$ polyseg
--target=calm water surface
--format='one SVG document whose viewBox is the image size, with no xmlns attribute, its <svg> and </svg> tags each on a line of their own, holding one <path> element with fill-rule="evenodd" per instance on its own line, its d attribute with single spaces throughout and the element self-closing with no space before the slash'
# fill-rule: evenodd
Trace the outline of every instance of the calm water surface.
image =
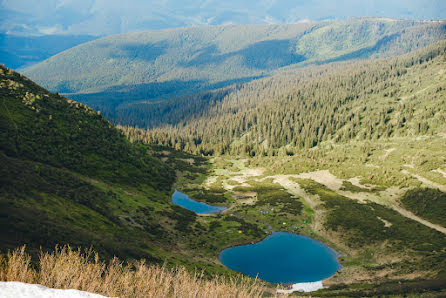
<svg viewBox="0 0 446 298">
<path fill-rule="evenodd" d="M 175 190 L 174 194 L 172 196 L 172 203 L 194 212 L 198 214 L 203 214 L 218 213 L 224 210 L 228 207 L 213 206 L 202 202 L 198 202 L 190 198 L 185 194 Z"/>
<path fill-rule="evenodd" d="M 219 258 L 223 265 L 235 271 L 273 283 L 296 283 L 320 281 L 333 275 L 341 266 L 337 260 L 337 253 L 332 249 L 320 242 L 308 237 L 285 232 L 275 232 L 262 241 L 254 244 L 233 247 L 223 250 L 220 254 Z"/>
</svg>

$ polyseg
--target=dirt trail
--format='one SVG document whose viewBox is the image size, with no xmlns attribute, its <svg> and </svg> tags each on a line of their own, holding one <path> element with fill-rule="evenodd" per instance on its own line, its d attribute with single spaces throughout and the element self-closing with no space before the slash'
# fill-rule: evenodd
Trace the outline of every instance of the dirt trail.
<svg viewBox="0 0 446 298">
<path fill-rule="evenodd" d="M 382 161 L 386 160 L 389 155 L 397 149 L 395 148 L 392 148 L 385 150 L 385 153 L 382 157 L 381 155 L 381 160 L 384 160 Z"/>
<path fill-rule="evenodd" d="M 446 186 L 444 185 L 439 184 L 429 180 L 421 176 L 411 173 L 406 170 L 402 170 L 401 172 L 406 175 L 410 175 L 418 180 L 423 183 L 431 187 L 436 188 L 444 192 L 446 192 Z"/>
<path fill-rule="evenodd" d="M 436 172 L 440 174 L 445 178 L 446 178 L 446 172 L 444 171 L 440 168 L 436 169 L 438 170 L 433 170 L 433 172 Z"/>
<path fill-rule="evenodd" d="M 294 177 L 297 177 L 295 178 L 307 179 L 311 179 L 318 183 L 324 185 L 330 189 L 336 191 L 341 189 L 343 185 L 343 180 L 338 178 L 330 173 L 329 170 L 321 170 L 319 171 L 310 172 L 306 173 L 302 173 Z"/>
<path fill-rule="evenodd" d="M 428 221 L 399 206 L 396 199 L 405 191 L 396 187 L 392 187 L 384 191 L 379 192 L 379 195 L 365 192 L 354 193 L 341 190 L 344 180 L 336 177 L 327 170 L 322 170 L 294 175 L 276 175 L 259 178 L 263 174 L 264 169 L 252 169 L 246 168 L 234 173 L 237 176 L 229 178 L 239 183 L 245 184 L 248 178 L 261 182 L 267 179 L 273 179 L 273 182 L 279 184 L 290 193 L 296 196 L 303 198 L 308 205 L 314 210 L 317 211 L 316 207 L 320 202 L 317 196 L 310 195 L 305 190 L 300 187 L 299 183 L 290 180 L 290 178 L 310 179 L 323 185 L 341 195 L 364 203 L 369 200 L 389 207 L 396 211 L 403 216 L 418 222 L 428 227 L 436 230 L 446 235 L 446 228 Z M 446 192 L 446 186 L 438 184 L 420 176 L 409 173 L 407 170 L 402 170 L 403 174 L 411 175 L 429 186 L 434 187 Z M 385 155 L 381 158 L 386 159 L 389 154 L 395 150 L 395 148 L 387 149 Z M 223 183 L 226 189 L 232 189 L 234 186 L 227 185 L 227 183 Z M 361 184 L 355 179 L 349 179 L 355 184 Z M 259 177 L 256 179 L 253 177 Z"/>
<path fill-rule="evenodd" d="M 419 217 L 411 212 L 395 204 L 394 204 L 390 206 L 392 207 L 391 208 L 398 212 L 402 215 L 413 220 L 418 222 L 426 226 L 436 230 L 446 235 L 446 228 L 436 224 L 434 224 L 424 219 Z"/>
<path fill-rule="evenodd" d="M 299 197 L 302 197 L 309 206 L 314 210 L 314 208 L 318 205 L 318 201 L 316 200 L 314 196 L 309 195 L 306 191 L 302 189 L 298 183 L 294 182 L 289 179 L 291 177 L 295 177 L 298 175 L 277 175 L 273 176 L 267 177 L 265 178 L 274 178 L 273 182 L 279 184 L 284 188 L 290 192 L 290 193 Z"/>
<path fill-rule="evenodd" d="M 371 190 L 373 188 L 377 186 L 375 185 L 362 185 L 360 182 L 360 178 L 362 177 L 354 177 L 347 180 L 349 182 L 353 185 L 360 188 L 365 189 Z"/>
<path fill-rule="evenodd" d="M 432 87 L 430 86 L 427 87 L 422 89 L 416 92 L 411 94 L 411 95 L 401 97 L 401 100 L 398 102 L 401 104 L 405 102 L 406 100 L 414 98 L 415 96 L 420 94 L 427 90 L 428 89 Z M 441 75 L 440 71 L 439 74 Z"/>
</svg>

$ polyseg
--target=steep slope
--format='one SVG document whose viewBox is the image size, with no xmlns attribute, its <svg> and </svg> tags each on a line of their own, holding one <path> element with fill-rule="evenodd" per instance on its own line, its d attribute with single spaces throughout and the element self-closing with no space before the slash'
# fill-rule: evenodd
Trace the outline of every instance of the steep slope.
<svg viewBox="0 0 446 298">
<path fill-rule="evenodd" d="M 110 183 L 123 182 L 136 186 L 147 185 L 158 189 L 169 190 L 174 178 L 167 179 L 159 173 L 166 171 L 165 166 L 157 159 L 144 155 L 144 151 L 132 145 L 103 117 L 97 112 L 84 105 L 48 92 L 20 75 L 1 66 L 2 74 L 1 96 L 2 100 L 1 123 L 1 150 L 8 156 L 45 164 L 74 171 L 87 176 L 99 178 Z"/>
<path fill-rule="evenodd" d="M 26 74 L 50 90 L 65 93 L 78 100 L 104 112 L 111 120 L 116 120 L 115 110 L 120 104 L 137 100 L 150 100 L 171 98 L 226 86 L 236 82 L 243 82 L 268 75 L 285 67 L 299 67 L 311 64 L 318 64 L 339 60 L 388 56 L 402 54 L 445 38 L 446 34 L 445 24 L 441 22 L 430 22 L 367 18 L 337 22 L 304 23 L 289 25 L 241 25 L 210 27 L 198 27 L 126 34 L 107 37 L 70 49 L 26 70 Z"/>
<path fill-rule="evenodd" d="M 196 268 L 204 269 L 209 275 L 216 272 L 235 275 L 218 262 L 218 252 L 228 245 L 259 240 L 264 234 L 257 224 L 247 224 L 242 220 L 225 217 L 199 217 L 194 213 L 171 203 L 174 181 L 175 187 L 193 181 L 202 181 L 207 171 L 207 163 L 205 159 L 164 148 L 150 147 L 130 143 L 118 129 L 97 112 L 84 105 L 45 90 L 20 74 L 1 66 L 0 75 L 0 255 L 10 249 L 26 244 L 32 255 L 37 255 L 41 246 L 45 250 L 52 250 L 57 245 L 69 244 L 75 247 L 87 248 L 91 246 L 105 258 L 118 256 L 124 260 L 135 259 L 145 259 L 149 262 L 165 263 L 170 266 L 183 265 L 192 270 Z M 244 234 L 220 234 L 219 221 L 224 222 L 224 228 L 246 227 Z"/>
<path fill-rule="evenodd" d="M 279 150 L 292 153 L 302 148 L 311 148 L 325 141 L 344 142 L 354 139 L 367 140 L 399 136 L 410 136 L 442 133 L 446 127 L 444 90 L 446 79 L 444 70 L 445 66 L 446 46 L 444 41 L 418 52 L 400 57 L 368 62 L 346 63 L 346 62 L 313 68 L 308 68 L 245 84 L 234 91 L 227 90 L 228 94 L 220 101 L 204 101 L 199 98 L 191 98 L 191 102 L 159 114 L 169 119 L 181 114 L 183 120 L 165 128 L 134 132 L 129 128 L 128 135 L 132 138 L 171 146 L 193 152 L 210 154 L 233 153 L 248 153 L 252 155 L 270 155 L 277 154 Z"/>
<path fill-rule="evenodd" d="M 25 243 L 34 250 L 40 247 L 53 248 L 55 244 L 67 244 L 85 246 L 93 246 L 107 255 L 135 256 L 143 256 L 156 261 L 160 255 L 153 240 L 161 230 L 147 221 L 142 221 L 141 226 L 147 225 L 145 231 L 126 224 L 123 216 L 127 213 L 146 213 L 147 218 L 156 203 L 161 208 L 168 208 L 169 193 L 175 176 L 173 170 L 157 159 L 147 154 L 147 150 L 129 143 L 107 120 L 86 106 L 46 91 L 18 73 L 1 66 L 0 71 L 0 165 L 1 176 L 0 191 L 0 248 L 2 252 Z"/>
</svg>

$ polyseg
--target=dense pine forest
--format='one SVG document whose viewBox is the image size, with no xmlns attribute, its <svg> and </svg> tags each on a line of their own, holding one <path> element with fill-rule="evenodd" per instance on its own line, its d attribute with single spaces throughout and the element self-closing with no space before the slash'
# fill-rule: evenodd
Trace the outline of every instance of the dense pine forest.
<svg viewBox="0 0 446 298">
<path fill-rule="evenodd" d="M 154 105 L 153 109 L 169 109 L 172 104 L 184 104 L 184 97 L 201 97 L 200 93 L 254 80 L 288 70 L 338 61 L 357 59 L 381 58 L 400 55 L 416 50 L 446 38 L 446 22 L 400 20 L 380 18 L 357 18 L 343 21 L 329 21 L 276 25 L 234 25 L 185 28 L 124 34 L 105 37 L 78 46 L 63 52 L 25 70 L 27 76 L 53 92 L 58 92 L 98 110 L 112 122 L 147 128 L 157 126 L 160 122 L 153 119 L 150 105 Z"/>
<path fill-rule="evenodd" d="M 162 108 L 155 104 L 146 106 L 154 123 L 164 121 L 170 124 L 160 128 L 143 130 L 126 126 L 121 128 L 132 141 L 162 145 L 198 154 L 211 155 L 229 154 L 266 155 L 292 155 L 302 148 L 311 148 L 324 141 L 343 142 L 353 139 L 370 140 L 389 137 L 425 135 L 444 130 L 446 123 L 446 104 L 444 95 L 445 85 L 444 73 L 446 54 L 446 42 L 441 42 L 423 50 L 400 57 L 372 61 L 335 63 L 324 66 L 306 68 L 241 85 L 184 99 L 176 104 Z"/>
</svg>

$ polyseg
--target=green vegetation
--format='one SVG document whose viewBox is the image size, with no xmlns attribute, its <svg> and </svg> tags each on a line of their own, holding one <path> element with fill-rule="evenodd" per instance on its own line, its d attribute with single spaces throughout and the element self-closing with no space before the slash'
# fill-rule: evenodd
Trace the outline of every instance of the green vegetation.
<svg viewBox="0 0 446 298">
<path fill-rule="evenodd" d="M 425 280 L 403 281 L 395 281 L 385 282 L 378 284 L 371 284 L 367 283 L 351 285 L 342 285 L 330 287 L 329 289 L 320 290 L 312 294 L 322 297 L 383 297 L 381 296 L 392 297 L 443 297 L 446 293 L 444 287 L 445 279 L 440 280 Z"/>
<path fill-rule="evenodd" d="M 192 199 L 199 201 L 203 201 L 207 202 L 211 204 L 221 204 L 226 202 L 227 200 L 223 192 L 214 191 L 200 190 L 199 192 L 193 195 L 192 194 Z"/>
<path fill-rule="evenodd" d="M 411 262 L 400 264 L 402 270 L 442 270 L 446 264 L 444 259 L 445 255 L 446 240 L 441 233 L 402 216 L 395 211 L 381 205 L 374 203 L 359 203 L 338 194 L 311 180 L 301 180 L 300 184 L 310 193 L 318 195 L 324 204 L 324 208 L 327 213 L 324 225 L 326 229 L 337 232 L 342 242 L 353 248 L 358 249 L 365 246 L 379 246 L 386 242 L 384 249 L 390 252 L 396 252 L 405 251 L 409 254 L 415 254 L 424 258 L 422 262 Z"/>
<path fill-rule="evenodd" d="M 156 101 L 122 103 L 117 97 L 103 106 L 112 105 L 129 124 L 156 127 L 148 130 L 127 126 L 114 127 L 98 113 L 84 105 L 46 91 L 13 71 L 1 67 L 0 154 L 0 229 L 1 251 L 29 242 L 34 253 L 41 244 L 46 250 L 58 243 L 93 247 L 107 257 L 116 254 L 126 259 L 146 257 L 150 262 L 166 262 L 170 265 L 183 264 L 187 269 L 203 268 L 209 273 L 233 274 L 218 263 L 218 252 L 225 247 L 259 241 L 273 230 L 294 232 L 316 238 L 336 249 L 344 268 L 328 281 L 335 287 L 320 291 L 321 295 L 379 295 L 444 291 L 439 285 L 445 276 L 446 261 L 445 214 L 444 178 L 446 114 L 445 81 L 446 42 L 442 41 L 407 55 L 370 61 L 343 62 L 300 68 L 308 64 L 397 54 L 416 49 L 415 36 L 420 36 L 418 47 L 432 43 L 444 33 L 444 23 L 360 19 L 341 23 L 329 22 L 291 26 L 249 26 L 248 33 L 241 31 L 234 35 L 237 26 L 170 30 L 154 33 L 140 33 L 107 38 L 79 47 L 76 51 L 95 46 L 87 60 L 103 52 L 107 60 L 97 60 L 113 74 L 117 64 L 123 73 L 107 79 L 79 75 L 78 87 L 96 91 L 106 84 L 119 94 L 121 83 L 135 79 L 126 72 L 138 75 L 138 67 L 149 64 L 176 67 L 175 75 L 184 76 L 191 67 L 199 76 L 210 67 L 216 67 L 208 83 L 199 86 L 189 95 L 182 94 L 184 85 L 170 82 L 169 87 L 178 86 L 167 93 L 160 87 Z M 175 187 L 196 200 L 229 207 L 223 213 L 201 216 L 172 204 L 171 195 Z M 213 41 L 206 50 L 191 47 L 187 59 L 181 66 L 166 58 L 171 48 L 186 37 Z M 282 69 L 270 77 L 207 92 L 201 92 L 221 79 L 244 79 L 245 71 L 255 76 L 268 75 L 278 68 Z M 295 33 L 292 48 L 287 40 L 287 53 L 279 52 L 286 62 L 273 59 L 278 35 L 284 40 L 291 31 Z M 130 37 L 153 46 L 146 49 L 121 47 L 120 38 L 129 43 Z M 242 71 L 229 62 L 241 57 L 247 58 Z M 223 37 L 241 38 L 242 44 L 227 43 Z M 116 61 L 125 51 L 128 61 L 122 65 Z M 154 41 L 162 43 L 168 37 L 171 44 L 155 47 Z M 407 213 L 402 206 L 430 223 Z M 219 65 L 229 67 L 222 76 Z M 173 73 L 166 71 L 159 83 Z M 298 51 L 309 53 L 303 60 Z M 264 41 L 265 29 L 271 38 Z M 152 79 L 162 75 L 154 72 Z"/>
<path fill-rule="evenodd" d="M 215 233 L 208 234 L 208 228 L 215 218 L 199 218 L 193 213 L 170 203 L 174 182 L 201 182 L 207 170 L 207 163 L 205 159 L 169 149 L 130 143 L 122 134 L 98 113 L 83 105 L 55 94 L 50 93 L 14 71 L 0 67 L 0 128 L 0 175 L 0 254 L 26 242 L 32 255 L 37 255 L 41 246 L 44 250 L 53 249 L 55 245 L 69 244 L 76 247 L 93 247 L 106 258 L 116 255 L 124 259 L 143 258 L 150 262 L 166 263 L 170 266 L 181 264 L 192 270 L 196 268 L 206 269 L 206 274 L 218 273 L 233 274 L 215 261 L 219 250 L 232 243 L 237 244 L 259 239 L 257 225 L 238 221 L 228 221 L 225 227 L 230 228 L 243 227 L 245 234 L 236 233 L 223 237 Z M 178 181 L 176 172 L 181 173 Z"/>
<path fill-rule="evenodd" d="M 217 89 L 305 66 L 324 64 L 330 62 L 401 55 L 444 39 L 446 35 L 444 23 L 421 21 L 393 20 L 377 18 L 359 18 L 339 22 L 331 21 L 285 25 L 241 25 L 187 28 L 125 34 L 106 37 L 78 46 L 53 57 L 26 70 L 25 74 L 54 92 L 69 93 L 71 97 L 99 110 L 112 121 L 126 125 L 145 127 L 181 124 L 211 105 L 222 100 L 231 89 L 207 93 L 201 92 Z"/>
<path fill-rule="evenodd" d="M 152 129 L 145 132 L 129 127 L 122 127 L 127 136 L 145 143 L 152 143 L 168 146 L 197 154 L 214 155 L 223 154 L 257 156 L 290 156 L 301 153 L 301 149 L 314 147 L 324 143 L 344 143 L 352 140 L 373 141 L 379 139 L 419 135 L 430 135 L 443 131 L 446 127 L 445 102 L 443 90 L 446 77 L 444 72 L 446 49 L 445 41 L 418 52 L 399 57 L 369 62 L 343 63 L 315 68 L 306 68 L 293 73 L 255 81 L 244 85 L 221 101 L 201 112 L 189 121 L 170 127 Z M 362 162 L 367 161 L 371 147 L 365 143 L 360 153 Z"/>
<path fill-rule="evenodd" d="M 302 213 L 303 205 L 298 198 L 295 198 L 282 188 L 278 185 L 274 183 L 270 180 L 271 181 L 254 182 L 256 181 L 249 181 L 249 184 L 253 187 L 242 187 L 238 186 L 233 189 L 235 191 L 239 191 L 246 192 L 253 191 L 257 193 L 257 200 L 254 206 L 258 209 L 266 208 L 267 209 L 276 209 L 277 212 L 287 213 L 298 216 Z"/>
<path fill-rule="evenodd" d="M 347 191 L 353 192 L 357 192 L 370 191 L 369 189 L 364 189 L 354 185 L 351 182 L 347 181 L 343 181 L 343 185 L 341 189 Z"/>
<path fill-rule="evenodd" d="M 118 255 L 128 257 L 144 256 L 153 261 L 160 261 L 158 249 L 152 244 L 160 231 L 153 229 L 142 233 L 146 236 L 142 238 L 135 224 L 126 224 L 125 220 L 132 212 L 136 222 L 138 209 L 156 204 L 160 206 L 167 196 L 174 180 L 173 170 L 149 155 L 143 147 L 129 143 L 109 122 L 88 107 L 46 91 L 19 74 L 1 66 L 0 71 L 1 96 L 0 129 L 1 183 L 0 195 L 1 213 L 1 251 L 26 242 L 34 252 L 41 246 L 47 248 L 66 243 L 78 246 L 93 246 L 108 256 Z M 147 216 L 143 225 L 155 225 L 156 219 Z"/>
<path fill-rule="evenodd" d="M 437 223 L 443 226 L 446 226 L 445 209 L 446 211 L 446 195 L 445 193 L 435 189 L 416 189 L 410 190 L 402 197 L 401 202 L 403 203 L 404 207 L 411 211 L 415 214 L 427 219 L 433 223 Z"/>
<path fill-rule="evenodd" d="M 159 190 L 169 190 L 171 185 L 174 181 L 173 171 L 166 167 L 158 160 L 148 155 L 144 147 L 133 145 L 101 115 L 86 106 L 50 93 L 19 75 L 2 67 L 0 72 L 2 79 L 0 93 L 2 102 L 1 119 L 1 149 L 9 156 L 47 164 L 58 168 L 62 167 L 90 177 L 94 177 L 112 183 L 120 182 L 137 187 L 141 184 L 148 185 Z"/>
</svg>

